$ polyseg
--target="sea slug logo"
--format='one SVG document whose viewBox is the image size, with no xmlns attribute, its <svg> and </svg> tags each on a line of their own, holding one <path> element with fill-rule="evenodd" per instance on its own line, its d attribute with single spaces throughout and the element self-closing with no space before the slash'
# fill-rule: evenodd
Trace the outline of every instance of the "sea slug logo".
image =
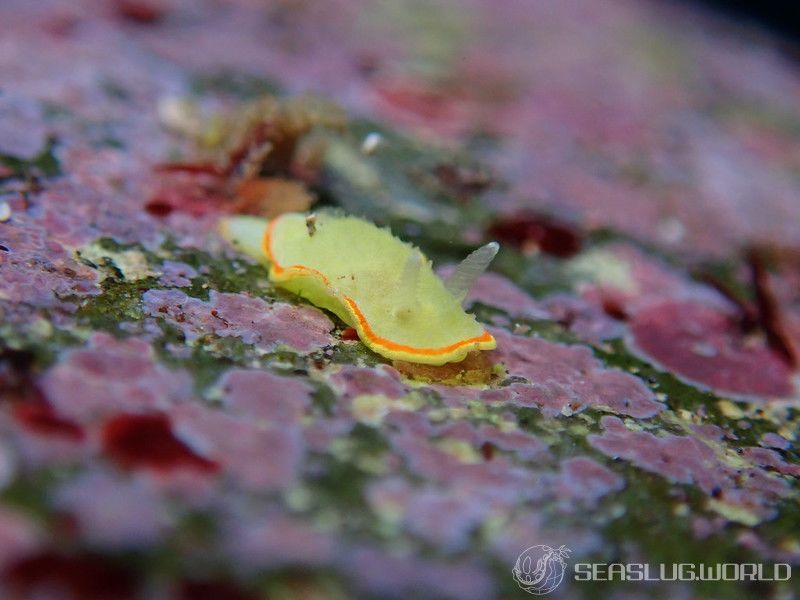
<svg viewBox="0 0 800 600">
<path fill-rule="evenodd" d="M 570 550 L 563 545 L 557 549 L 544 545 L 536 545 L 528 548 L 520 554 L 512 571 L 514 579 L 523 590 L 535 595 L 545 595 L 556 589 L 563 579 L 566 567 L 564 559 L 569 557 Z"/>
</svg>

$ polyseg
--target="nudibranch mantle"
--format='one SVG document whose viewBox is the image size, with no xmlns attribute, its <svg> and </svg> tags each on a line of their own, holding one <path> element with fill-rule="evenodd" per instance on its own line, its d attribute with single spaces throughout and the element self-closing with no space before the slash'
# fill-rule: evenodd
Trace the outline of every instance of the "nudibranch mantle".
<svg viewBox="0 0 800 600">
<path fill-rule="evenodd" d="M 396 238 L 388 231 L 360 218 L 322 211 L 312 217 L 296 213 L 287 213 L 269 221 L 252 217 L 230 217 L 223 220 L 219 228 L 223 236 L 237 248 L 259 261 L 269 263 L 269 278 L 278 285 L 305 298 L 315 305 L 333 312 L 357 331 L 363 343 L 377 353 L 390 359 L 434 365 L 461 361 L 472 351 L 496 348 L 495 339 L 474 317 L 463 310 L 461 302 L 466 292 L 464 279 L 450 278 L 449 286 L 434 273 L 430 262 L 417 248 Z M 490 244 L 473 253 L 463 263 L 469 273 L 476 273 L 475 263 L 486 263 L 476 271 L 482 271 L 497 251 L 497 244 Z"/>
</svg>

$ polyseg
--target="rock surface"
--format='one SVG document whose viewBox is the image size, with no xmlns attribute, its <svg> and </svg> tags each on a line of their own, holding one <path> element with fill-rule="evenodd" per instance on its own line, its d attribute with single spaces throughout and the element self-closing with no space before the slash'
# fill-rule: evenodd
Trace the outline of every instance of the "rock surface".
<svg viewBox="0 0 800 600">
<path fill-rule="evenodd" d="M 800 563 L 797 350 L 800 339 L 800 74 L 769 38 L 664 2 L 570 0 L 550 3 L 437 0 L 433 2 L 285 2 L 148 0 L 4 1 L 0 7 L 0 559 L 2 597 L 115 598 L 527 598 L 510 574 L 518 555 L 531 545 L 567 546 L 573 562 L 718 563 L 722 562 Z M 489 356 L 497 374 L 487 386 L 411 382 L 360 343 L 336 317 L 272 286 L 264 269 L 226 247 L 215 231 L 217 219 L 240 205 L 227 181 L 198 161 L 198 144 L 185 133 L 266 94 L 289 97 L 311 90 L 342 105 L 348 123 L 305 138 L 272 175 L 296 181 L 297 193 L 362 214 L 420 246 L 443 269 L 494 236 L 504 245 L 491 272 L 481 278 L 466 303 L 499 341 Z M 610 584 L 573 582 L 569 571 L 555 597 L 788 598 L 799 589 L 790 582 Z M 205 117 L 196 122 L 173 110 L 175 98 L 189 99 Z M 179 160 L 196 167 L 178 173 L 163 167 Z"/>
</svg>

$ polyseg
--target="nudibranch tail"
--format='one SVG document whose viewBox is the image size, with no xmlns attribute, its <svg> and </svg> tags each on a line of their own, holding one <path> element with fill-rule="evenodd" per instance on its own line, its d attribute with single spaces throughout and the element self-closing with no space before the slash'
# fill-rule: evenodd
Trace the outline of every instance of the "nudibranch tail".
<svg viewBox="0 0 800 600">
<path fill-rule="evenodd" d="M 498 252 L 500 245 L 496 242 L 491 242 L 472 252 L 459 264 L 451 275 L 445 282 L 445 286 L 447 289 L 459 303 L 463 303 L 467 295 L 477 279 L 484 273 Z"/>
<path fill-rule="evenodd" d="M 263 250 L 263 239 L 268 222 L 261 218 L 250 216 L 236 216 L 222 219 L 219 224 L 219 233 L 235 248 L 259 262 L 266 263 L 267 259 Z"/>
</svg>

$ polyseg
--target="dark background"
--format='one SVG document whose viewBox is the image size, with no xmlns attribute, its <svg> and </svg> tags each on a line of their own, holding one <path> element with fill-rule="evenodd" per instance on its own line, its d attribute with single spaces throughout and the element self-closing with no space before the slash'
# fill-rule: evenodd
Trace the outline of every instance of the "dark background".
<svg viewBox="0 0 800 600">
<path fill-rule="evenodd" d="M 796 16 L 800 10 L 800 1 L 795 0 L 690 0 L 691 4 L 702 5 L 740 20 L 750 21 L 789 41 L 795 42 L 800 41 L 800 19 Z"/>
</svg>

